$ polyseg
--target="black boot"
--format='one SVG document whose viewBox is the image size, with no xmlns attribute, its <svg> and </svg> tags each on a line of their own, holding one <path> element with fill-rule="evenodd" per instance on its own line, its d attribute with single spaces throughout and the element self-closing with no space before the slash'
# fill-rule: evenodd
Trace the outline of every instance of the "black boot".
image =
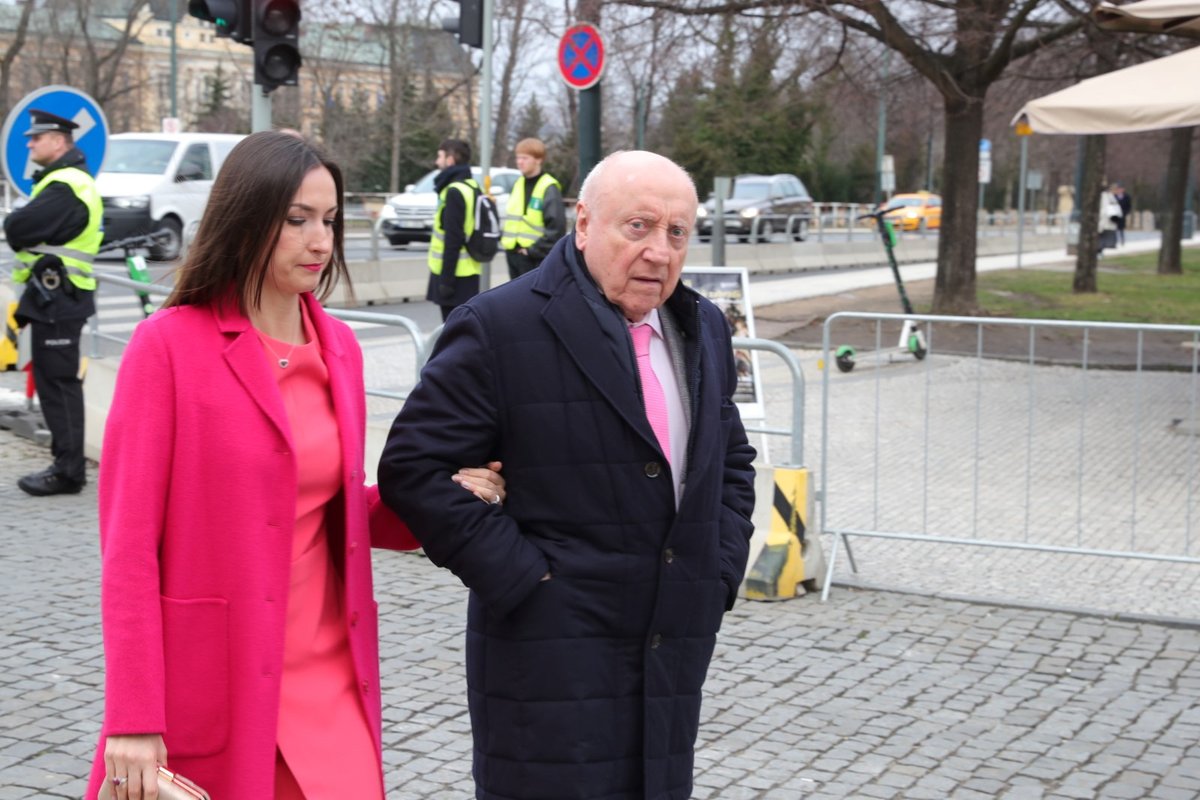
<svg viewBox="0 0 1200 800">
<path fill-rule="evenodd" d="M 86 482 L 85 480 L 75 481 L 70 480 L 59 474 L 52 467 L 42 471 L 19 478 L 17 484 L 20 489 L 33 496 L 48 496 L 60 494 L 77 494 L 81 492 Z"/>
</svg>

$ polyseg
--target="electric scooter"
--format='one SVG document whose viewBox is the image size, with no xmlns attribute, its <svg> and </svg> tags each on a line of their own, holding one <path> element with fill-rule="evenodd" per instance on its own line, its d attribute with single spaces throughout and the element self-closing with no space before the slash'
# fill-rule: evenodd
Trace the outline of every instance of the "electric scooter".
<svg viewBox="0 0 1200 800">
<path fill-rule="evenodd" d="M 874 219 L 879 230 L 901 302 L 903 312 L 908 315 L 916 314 L 906 292 L 894 252 L 896 235 L 892 222 L 885 216 L 897 208 L 883 208 L 860 216 L 856 219 Z M 889 360 L 893 353 L 903 353 L 910 354 L 918 360 L 924 359 L 927 353 L 925 338 L 916 320 L 906 319 L 903 324 L 896 349 L 888 350 Z M 840 372 L 847 373 L 855 368 L 857 352 L 852 345 L 843 345 L 838 347 L 835 353 L 835 362 Z"/>
<path fill-rule="evenodd" d="M 153 283 L 146 262 L 145 256 L 136 251 L 153 246 L 157 238 L 169 236 L 165 231 L 133 236 L 105 243 L 100 249 L 100 253 L 120 249 L 124 251 L 125 261 L 129 276 L 133 280 L 146 284 Z M 153 303 L 148 293 L 138 291 L 137 294 L 144 316 L 149 317 L 155 310 Z"/>
</svg>

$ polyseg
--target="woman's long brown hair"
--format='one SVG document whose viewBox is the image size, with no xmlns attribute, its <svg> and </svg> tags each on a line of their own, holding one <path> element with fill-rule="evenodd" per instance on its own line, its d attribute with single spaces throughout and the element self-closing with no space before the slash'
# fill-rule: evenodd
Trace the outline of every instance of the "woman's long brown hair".
<svg viewBox="0 0 1200 800">
<path fill-rule="evenodd" d="M 315 167 L 325 166 L 335 181 L 338 203 L 333 232 L 333 246 L 329 266 L 323 271 L 315 294 L 323 301 L 341 280 L 350 292 L 350 279 L 344 255 L 344 185 L 341 170 L 316 145 L 295 134 L 265 131 L 252 134 L 235 146 L 222 166 L 210 194 L 196 237 L 176 275 L 173 291 L 163 306 L 205 305 L 234 300 L 243 314 L 248 313 L 247 303 L 255 309 L 261 304 L 262 288 L 280 232 L 293 199 L 307 173 Z"/>
</svg>

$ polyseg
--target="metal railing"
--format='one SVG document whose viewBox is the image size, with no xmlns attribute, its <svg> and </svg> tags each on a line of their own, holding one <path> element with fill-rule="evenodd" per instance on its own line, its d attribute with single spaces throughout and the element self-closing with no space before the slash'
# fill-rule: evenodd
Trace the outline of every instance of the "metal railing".
<svg viewBox="0 0 1200 800">
<path fill-rule="evenodd" d="M 398 327 L 404 329 L 412 340 L 416 355 L 414 379 L 417 378 L 432 346 L 441 330 L 440 326 L 428 335 L 423 334 L 415 321 L 405 316 L 346 309 L 327 308 L 326 313 L 337 319 Z M 146 284 L 107 270 L 94 269 L 96 280 L 158 297 L 167 297 L 172 288 L 159 284 Z M 101 328 L 100 313 L 91 318 L 89 333 L 91 337 L 91 357 L 100 356 L 100 340 L 107 341 L 124 345 L 129 338 L 106 333 Z M 381 389 L 367 388 L 366 393 L 373 396 L 403 400 L 406 395 Z"/>
<path fill-rule="evenodd" d="M 858 572 L 849 539 L 863 537 L 1199 564 L 1194 531 L 1200 463 L 1200 326 L 1162 325 L 839 312 L 825 320 L 823 342 L 825 364 L 833 365 L 833 332 L 840 322 L 856 319 L 874 323 L 875 351 L 857 355 L 853 372 L 841 376 L 827 368 L 823 381 L 820 471 L 821 531 L 834 536 L 822 597 L 827 597 L 839 546 L 845 546 L 852 570 Z M 891 350 L 883 346 L 882 325 L 899 329 L 906 318 L 920 323 L 925 337 L 924 360 L 900 346 Z M 1014 334 L 1029 342 L 1020 361 L 984 357 L 987 337 Z M 938 331 L 963 347 L 974 327 L 973 352 L 942 353 Z M 1078 352 L 1063 363 L 1064 344 L 1054 341 L 1069 333 L 1078 338 Z M 1051 364 L 1037 349 L 1054 345 L 1060 358 Z M 1147 365 L 1148 337 L 1154 345 Z"/>
<path fill-rule="evenodd" d="M 787 466 L 804 466 L 805 398 L 805 380 L 800 364 L 793 352 L 785 346 L 772 340 L 754 338 L 734 337 L 732 343 L 734 350 L 742 349 L 757 350 L 774 353 L 780 357 L 791 374 L 792 385 L 791 400 L 791 428 L 781 428 L 758 427 L 748 424 L 743 420 L 747 432 L 786 436 L 790 438 L 790 461 Z"/>
<path fill-rule="evenodd" d="M 791 465 L 798 466 L 804 465 L 804 420 L 805 382 L 800 364 L 789 348 L 775 341 L 762 339 L 737 337 L 732 340 L 734 349 L 756 350 L 773 353 L 781 358 L 791 375 L 791 427 L 757 427 L 747 423 L 746 431 L 789 437 Z M 327 308 L 326 313 L 340 320 L 401 328 L 406 331 L 414 346 L 414 384 L 417 379 L 442 330 L 441 324 L 427 334 L 423 333 L 415 321 L 406 316 L 346 309 Z M 106 270 L 96 269 L 94 274 L 98 281 L 159 297 L 167 297 L 171 288 L 160 284 L 146 284 Z M 100 340 L 126 345 L 128 338 L 109 334 L 102 330 L 100 314 L 92 316 L 90 328 L 92 358 L 100 356 Z M 366 388 L 366 395 L 402 401 L 408 396 L 404 393 L 380 389 Z"/>
</svg>

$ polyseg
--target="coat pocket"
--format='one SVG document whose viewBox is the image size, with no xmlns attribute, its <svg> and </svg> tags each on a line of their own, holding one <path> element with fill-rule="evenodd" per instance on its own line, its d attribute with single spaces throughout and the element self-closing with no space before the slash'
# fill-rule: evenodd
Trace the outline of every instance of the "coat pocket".
<svg viewBox="0 0 1200 800">
<path fill-rule="evenodd" d="M 177 599 L 161 596 L 166 694 L 166 721 L 165 742 L 171 757 L 200 757 L 218 753 L 226 747 L 230 729 L 230 702 L 228 611 L 227 601 L 221 598 Z"/>
</svg>

